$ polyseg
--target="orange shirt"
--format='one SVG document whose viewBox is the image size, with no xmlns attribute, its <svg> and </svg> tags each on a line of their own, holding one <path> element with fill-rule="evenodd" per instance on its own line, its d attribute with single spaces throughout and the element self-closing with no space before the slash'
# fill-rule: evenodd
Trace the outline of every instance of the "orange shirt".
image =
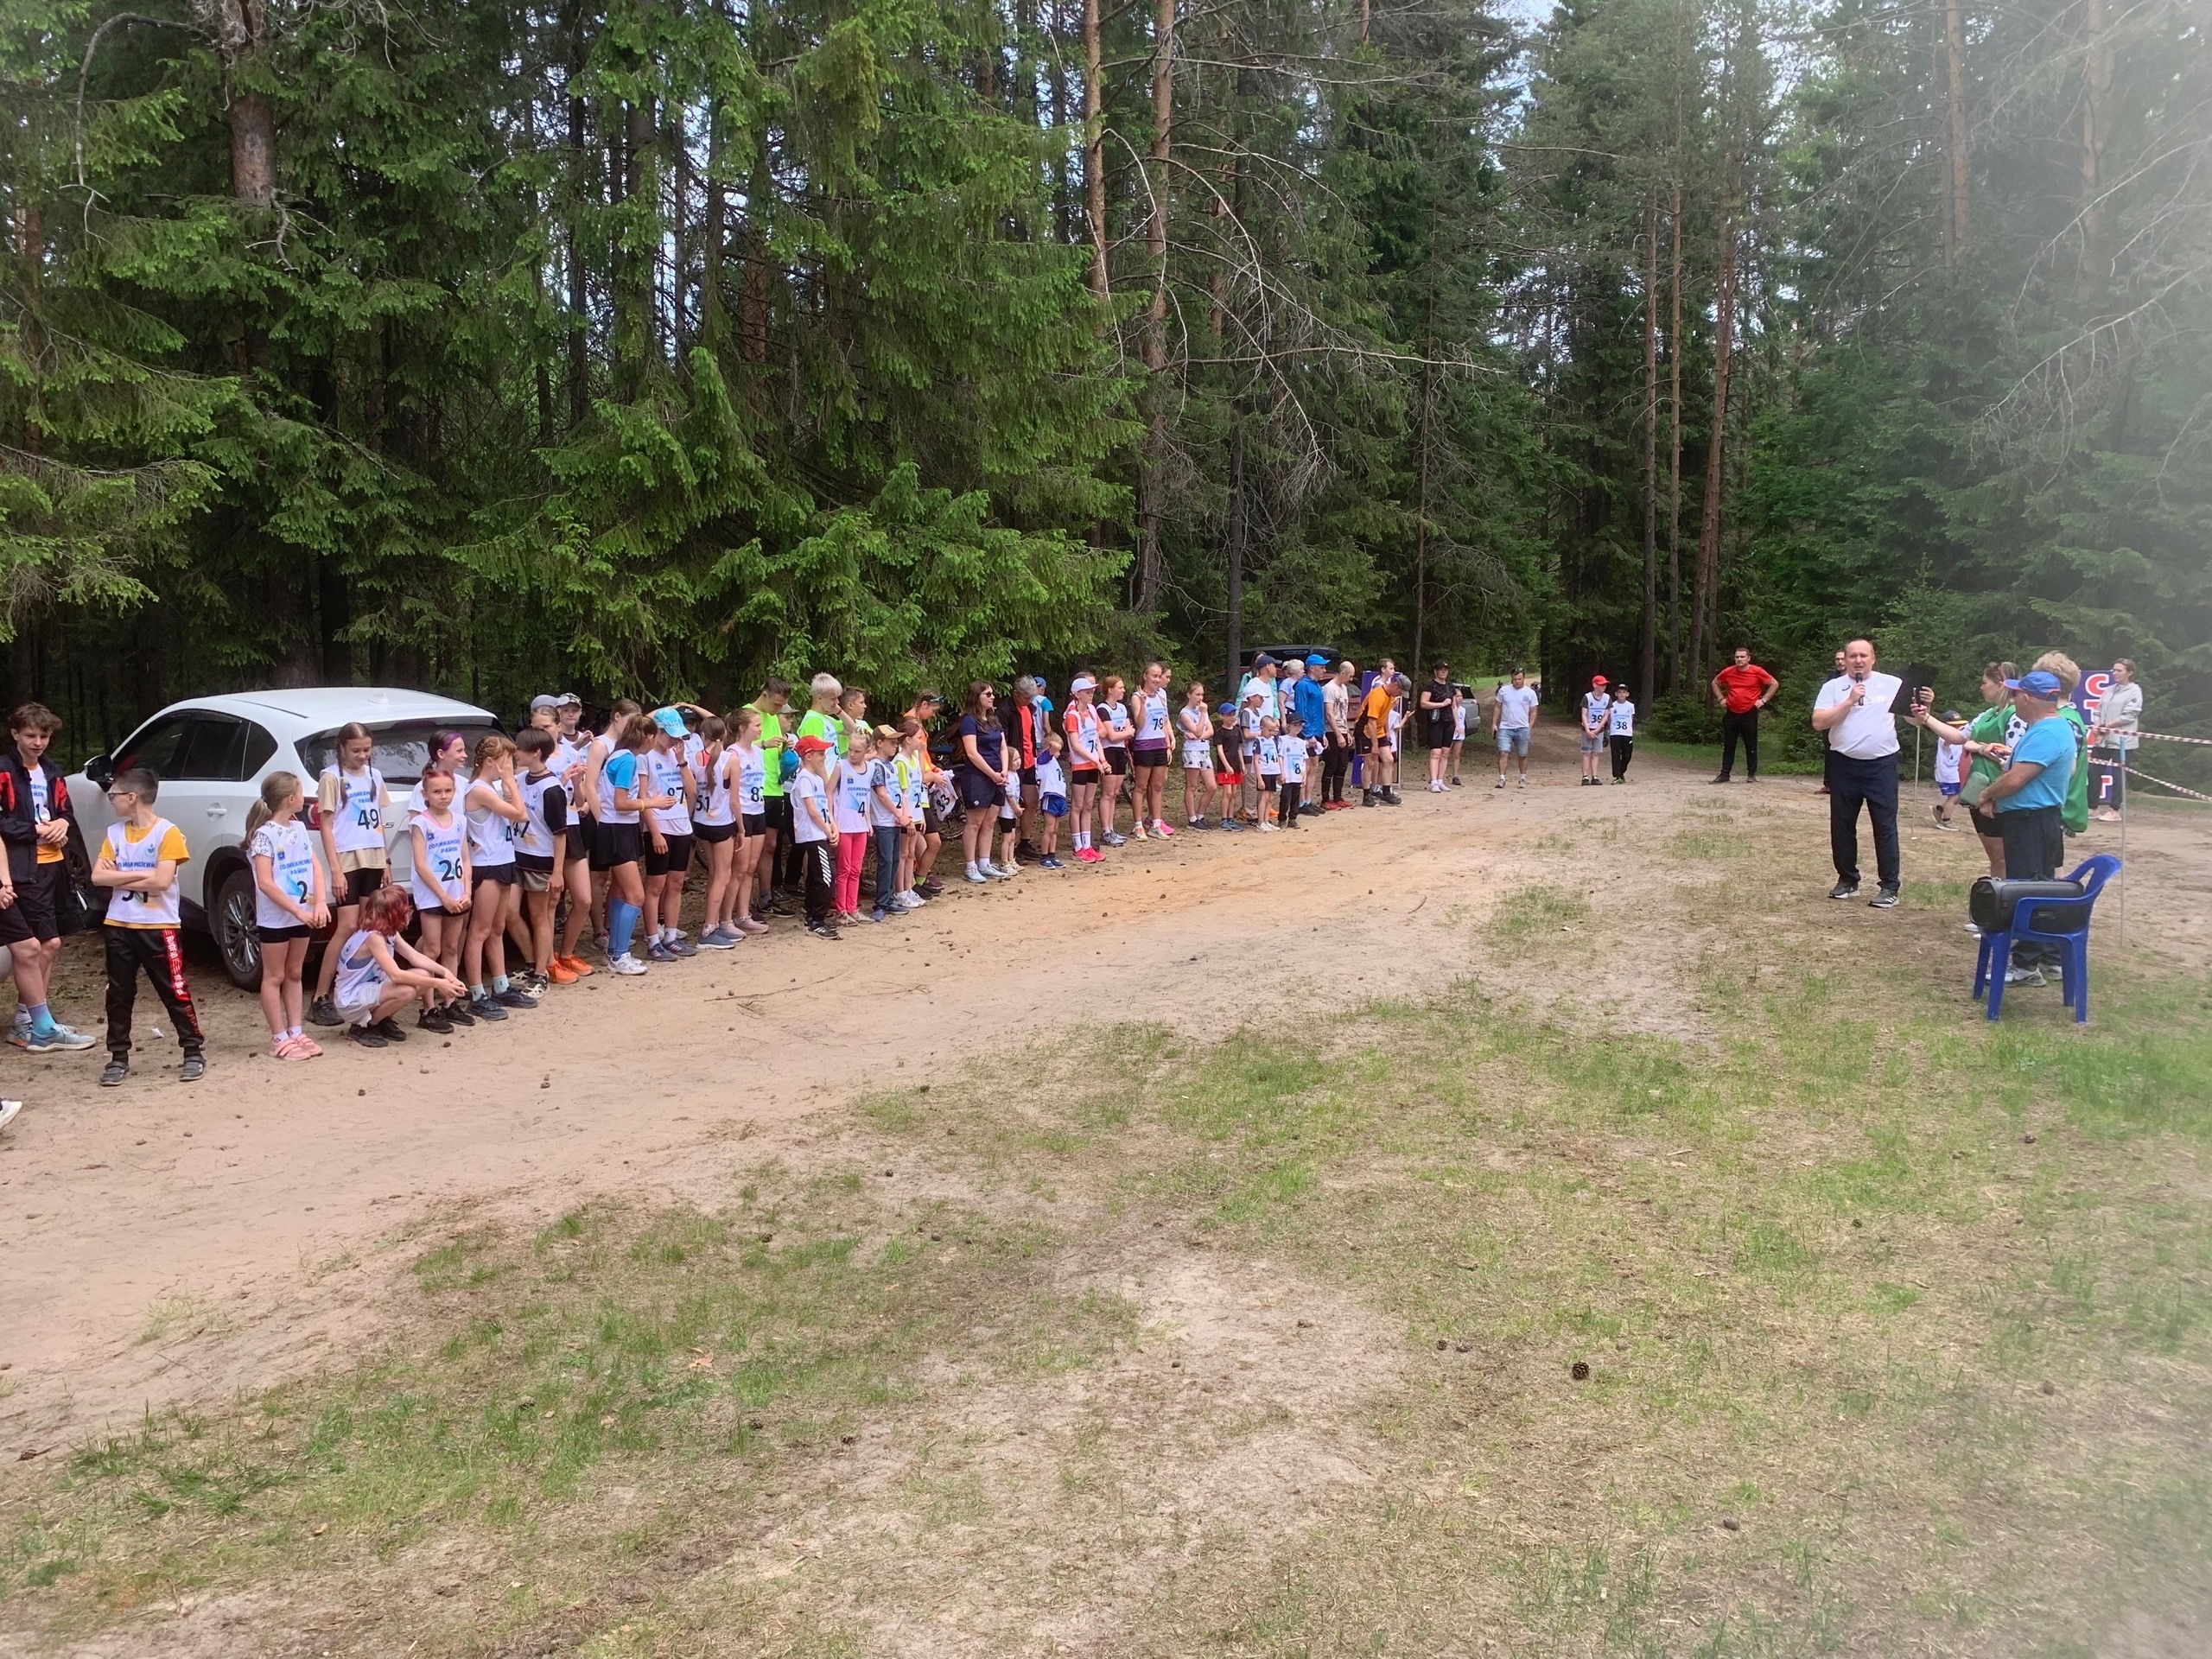
<svg viewBox="0 0 2212 1659">
<path fill-rule="evenodd" d="M 1387 737 L 1389 730 L 1389 715 L 1395 698 L 1385 682 L 1378 679 L 1370 687 L 1364 698 L 1363 710 L 1369 737 Z"/>
</svg>

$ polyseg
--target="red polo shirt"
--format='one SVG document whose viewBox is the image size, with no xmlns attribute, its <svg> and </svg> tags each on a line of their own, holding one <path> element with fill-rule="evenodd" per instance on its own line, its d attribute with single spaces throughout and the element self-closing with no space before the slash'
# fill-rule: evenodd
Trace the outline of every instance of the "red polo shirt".
<svg viewBox="0 0 2212 1659">
<path fill-rule="evenodd" d="M 1719 671 L 1716 679 L 1722 690 L 1725 706 L 1728 712 L 1739 714 L 1751 709 L 1766 690 L 1777 683 L 1768 671 L 1755 664 L 1739 668 L 1732 664 Z"/>
</svg>

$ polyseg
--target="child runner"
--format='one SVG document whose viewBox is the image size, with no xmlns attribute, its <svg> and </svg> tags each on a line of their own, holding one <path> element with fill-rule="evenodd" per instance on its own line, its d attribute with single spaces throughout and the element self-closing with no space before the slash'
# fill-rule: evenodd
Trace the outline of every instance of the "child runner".
<svg viewBox="0 0 2212 1659">
<path fill-rule="evenodd" d="M 438 962 L 399 938 L 416 912 L 408 890 L 395 885 L 384 887 L 365 897 L 359 908 L 357 929 L 340 938 L 330 954 L 339 962 L 334 984 L 336 1008 L 352 1041 L 364 1047 L 380 1048 L 405 1037 L 395 1016 L 412 1001 L 421 1001 L 423 1020 L 430 1021 L 442 1001 L 454 1007 L 464 993 L 462 982 Z"/>
<path fill-rule="evenodd" d="M 769 931 L 766 923 L 754 918 L 752 908 L 762 863 L 772 857 L 776 832 L 773 825 L 784 810 L 780 793 L 772 798 L 778 804 L 772 810 L 766 787 L 771 772 L 778 769 L 778 756 L 770 753 L 763 743 L 764 717 L 757 708 L 750 705 L 738 709 L 729 721 L 734 732 L 728 762 L 734 788 L 741 833 L 734 852 L 734 903 L 729 923 L 741 933 L 757 935 Z"/>
<path fill-rule="evenodd" d="M 474 890 L 467 818 L 455 809 L 455 786 L 451 773 L 426 770 L 418 783 L 410 823 L 411 856 L 409 888 L 413 911 L 419 919 L 422 946 L 459 985 L 459 968 Z M 464 997 L 444 1002 L 427 998 L 417 1024 L 441 1035 L 475 1023 Z M 405 1039 L 395 1024 L 390 1031 L 378 1030 L 383 1038 Z"/>
<path fill-rule="evenodd" d="M 105 1086 L 118 1086 L 128 1077 L 137 980 L 141 972 L 151 982 L 176 1031 L 183 1055 L 179 1080 L 194 1082 L 205 1076 L 204 1039 L 185 976 L 176 870 L 190 856 L 181 830 L 153 810 L 160 784 L 151 771 L 132 766 L 109 785 L 106 797 L 118 819 L 109 826 L 93 869 L 92 881 L 111 893 L 104 925 L 106 971 L 106 1045 L 111 1057 L 99 1081 Z"/>
<path fill-rule="evenodd" d="M 1274 809 L 1281 782 L 1281 744 L 1279 725 L 1274 717 L 1262 715 L 1255 752 L 1259 781 L 1258 826 L 1263 832 L 1277 830 Z"/>
<path fill-rule="evenodd" d="M 1262 803 L 1258 799 L 1263 787 L 1259 759 L 1262 722 L 1266 720 L 1265 690 L 1256 679 L 1247 683 L 1238 719 L 1240 735 L 1241 772 L 1243 781 L 1242 794 L 1242 816 L 1245 822 L 1256 824 L 1263 819 Z"/>
<path fill-rule="evenodd" d="M 729 949 L 743 942 L 746 934 L 734 924 L 736 857 L 741 835 L 736 801 L 735 771 L 739 758 L 725 741 L 727 728 L 721 717 L 707 716 L 701 723 L 702 798 L 694 819 L 694 837 L 705 850 L 709 868 L 704 911 L 698 943 L 701 948 Z"/>
<path fill-rule="evenodd" d="M 840 937 L 832 915 L 834 868 L 830 849 L 837 837 L 828 793 L 829 758 L 834 752 L 834 739 L 808 734 L 798 738 L 795 746 L 801 769 L 788 783 L 786 792 L 791 804 L 794 842 L 802 866 L 805 925 L 816 937 L 833 940 Z"/>
<path fill-rule="evenodd" d="M 552 734 L 535 725 L 518 734 L 515 744 L 524 764 L 519 785 L 527 817 L 515 829 L 514 852 L 531 947 L 531 959 L 537 976 L 549 983 L 571 984 L 580 976 L 555 954 L 555 920 L 570 861 L 567 855 L 570 807 L 560 775 L 552 766 L 561 745 Z"/>
<path fill-rule="evenodd" d="M 1602 674 L 1592 677 L 1592 690 L 1582 697 L 1580 709 L 1582 786 L 1592 786 L 1601 784 L 1598 772 L 1599 758 L 1606 747 L 1609 710 L 1612 701 L 1607 693 L 1608 679 Z"/>
<path fill-rule="evenodd" d="M 67 782 L 46 754 L 62 721 L 43 705 L 34 702 L 20 706 L 10 718 L 12 745 L 0 762 L 0 839 L 5 839 L 4 858 L 0 858 L 0 944 L 6 945 L 17 994 L 17 1009 L 9 1041 L 31 1053 L 92 1048 L 95 1039 L 54 1020 L 48 1000 L 48 982 L 60 948 L 60 902 L 67 877 L 66 849 L 73 815 Z"/>
<path fill-rule="evenodd" d="M 1933 808 L 1935 823 L 1940 830 L 1955 832 L 1957 827 L 1952 818 L 1953 807 L 1961 791 L 1965 745 L 1939 738 L 1934 759 L 1934 777 L 1940 798 Z M 1957 710 L 1946 710 L 1941 717 L 1944 724 L 1956 730 L 1962 723 L 1962 716 Z"/>
<path fill-rule="evenodd" d="M 785 795 L 785 779 L 796 771 L 796 758 L 788 747 L 787 709 L 790 685 L 782 677 L 770 677 L 751 707 L 760 722 L 758 742 L 763 759 L 761 848 L 752 855 L 755 879 L 753 912 L 763 917 L 787 912 L 778 908 L 775 884 L 778 848 L 791 844 L 790 805 Z"/>
<path fill-rule="evenodd" d="M 875 728 L 871 738 L 872 753 L 865 766 L 868 786 L 867 817 L 875 858 L 874 892 L 872 920 L 880 921 L 911 908 L 905 899 L 900 872 L 901 851 L 910 818 L 897 764 L 901 737 L 897 728 L 886 725 Z"/>
<path fill-rule="evenodd" d="M 595 862 L 607 872 L 607 947 L 609 969 L 620 976 L 634 976 L 646 973 L 646 964 L 632 952 L 634 932 L 644 915 L 645 885 L 640 868 L 646 814 L 653 810 L 640 756 L 653 744 L 658 729 L 650 717 L 635 711 L 625 718 L 616 735 L 616 746 L 603 765 L 600 791 L 601 815 Z"/>
<path fill-rule="evenodd" d="M 1009 874 L 989 862 L 992 829 L 1001 804 L 1005 800 L 1008 779 L 1004 766 L 1006 734 L 995 715 L 995 691 L 986 681 L 971 682 L 957 732 L 960 757 L 958 770 L 959 789 L 963 809 L 963 830 L 965 875 L 971 883 L 1007 878 Z"/>
<path fill-rule="evenodd" d="M 1215 765 L 1214 776 L 1217 796 L 1217 823 L 1224 831 L 1240 832 L 1243 827 L 1237 817 L 1244 786 L 1243 740 L 1237 706 L 1226 702 L 1217 709 L 1213 742 Z"/>
<path fill-rule="evenodd" d="M 509 924 L 520 912 L 520 883 L 515 859 L 515 836 L 528 817 L 514 766 L 514 744 L 496 732 L 478 741 L 473 778 L 463 797 L 469 842 L 472 900 L 465 950 L 464 981 L 469 988 L 471 1014 L 480 1020 L 503 1020 L 508 1010 L 536 1007 L 536 999 L 510 983 L 505 969 L 505 944 Z"/>
<path fill-rule="evenodd" d="M 1186 689 L 1184 706 L 1178 711 L 1177 722 L 1181 734 L 1182 762 L 1185 777 L 1185 801 L 1187 827 L 1197 830 L 1207 828 L 1205 810 L 1212 790 L 1211 741 L 1214 728 L 1205 705 L 1204 684 L 1193 681 Z"/>
<path fill-rule="evenodd" d="M 1064 759 L 1068 771 L 1071 825 L 1071 855 L 1078 861 L 1089 864 L 1103 861 L 1093 841 L 1093 812 L 1107 769 L 1101 720 L 1093 705 L 1096 688 L 1094 677 L 1084 673 L 1071 681 L 1069 702 L 1063 715 Z"/>
<path fill-rule="evenodd" d="M 333 880 L 334 938 L 343 938 L 357 928 L 359 904 L 387 881 L 387 848 L 384 827 L 390 810 L 390 796 L 382 774 L 370 764 L 375 741 L 368 728 L 358 723 L 348 723 L 337 733 L 334 762 L 321 772 L 318 785 L 318 819 L 325 865 Z M 320 967 L 310 1019 L 318 1025 L 334 1027 L 342 1023 L 331 1000 L 338 953 L 327 950 Z"/>
<path fill-rule="evenodd" d="M 607 766 L 618 749 L 628 721 L 640 712 L 639 703 L 624 697 L 612 705 L 604 730 L 587 745 L 579 778 L 579 791 L 583 798 L 582 820 L 588 870 L 602 878 L 592 882 L 588 893 L 588 909 L 582 912 L 573 902 L 563 935 L 563 956 L 575 964 L 582 932 L 595 917 L 604 924 L 608 900 L 605 874 L 613 867 L 602 857 L 599 827 L 613 820 L 605 776 Z"/>
<path fill-rule="evenodd" d="M 1067 788 L 1062 759 L 1065 742 L 1061 734 L 1054 733 L 1046 735 L 1045 752 L 1039 755 L 1037 769 L 1039 782 L 1040 868 L 1057 870 L 1065 867 L 1056 855 L 1059 822 L 1068 812 Z"/>
<path fill-rule="evenodd" d="M 537 713 L 542 698 L 533 700 L 532 727 L 547 732 L 554 745 L 542 763 L 554 779 L 549 791 L 558 793 L 563 804 L 564 821 L 556 834 L 553 856 L 560 879 L 548 880 L 546 890 L 552 895 L 544 904 L 549 931 L 541 944 L 533 935 L 531 957 L 537 976 L 551 983 L 569 983 L 594 971 L 587 964 L 560 951 L 555 932 L 562 899 L 566 897 L 572 916 L 588 910 L 591 892 L 588 848 L 581 798 L 587 739 L 577 732 L 581 708 L 572 693 L 552 698 L 550 720 Z M 531 889 L 527 873 L 533 867 L 524 860 L 525 908 L 531 907 Z"/>
<path fill-rule="evenodd" d="M 928 754 L 926 729 L 920 719 L 910 714 L 899 721 L 901 742 L 896 766 L 901 794 L 907 808 L 909 821 L 902 848 L 901 892 L 912 910 L 928 902 L 919 887 L 934 860 L 941 838 L 934 826 L 935 814 L 930 804 L 929 779 L 931 768 Z"/>
<path fill-rule="evenodd" d="M 1613 696 L 1608 713 L 1608 736 L 1611 762 L 1612 781 L 1616 784 L 1625 784 L 1633 748 L 1636 709 L 1630 687 L 1624 682 Z"/>
<path fill-rule="evenodd" d="M 1100 797 L 1100 842 L 1109 848 L 1122 845 L 1125 840 L 1115 829 L 1120 791 L 1131 769 L 1128 745 L 1135 733 L 1122 695 L 1123 683 L 1119 676 L 1109 674 L 1103 677 L 1095 705 L 1101 721 L 1101 738 L 1106 765 Z"/>
<path fill-rule="evenodd" d="M 664 963 L 697 954 L 679 927 L 684 880 L 690 864 L 694 829 L 689 804 L 695 792 L 692 773 L 683 754 L 689 734 L 680 711 L 671 707 L 657 710 L 652 718 L 655 734 L 639 757 L 649 793 L 641 805 L 650 815 L 651 830 L 645 849 L 645 924 L 648 935 L 647 959 Z"/>
<path fill-rule="evenodd" d="M 1465 737 L 1468 710 L 1466 696 L 1463 689 L 1455 683 L 1452 702 L 1452 723 L 1448 768 L 1449 785 L 1455 787 L 1463 785 L 1460 767 Z"/>
<path fill-rule="evenodd" d="M 833 821 L 836 833 L 835 914 L 839 925 L 857 922 L 861 874 L 869 836 L 869 756 L 863 751 L 841 753 L 829 770 L 833 789 Z"/>
<path fill-rule="evenodd" d="M 1278 741 L 1281 773 L 1279 824 L 1285 830 L 1299 829 L 1300 806 L 1310 752 L 1302 730 L 1302 718 L 1294 710 L 1286 707 L 1281 723 L 1282 728 Z"/>
<path fill-rule="evenodd" d="M 1382 661 L 1362 702 L 1362 734 L 1368 747 L 1363 780 L 1363 806 L 1396 803 L 1391 785 L 1394 779 L 1393 727 L 1392 716 L 1395 711 L 1395 672 L 1394 664 L 1387 658 Z"/>
<path fill-rule="evenodd" d="M 1129 746 L 1133 768 L 1132 797 L 1135 836 L 1143 840 L 1148 824 L 1154 836 L 1170 839 L 1173 832 L 1164 818 L 1164 793 L 1172 741 L 1167 669 L 1157 659 L 1146 664 L 1135 702 L 1134 734 Z"/>
<path fill-rule="evenodd" d="M 292 772 L 278 770 L 264 779 L 259 798 L 245 819 L 245 832 L 256 887 L 256 931 L 261 955 L 260 1001 L 270 1031 L 272 1057 L 280 1059 L 307 1059 L 323 1052 L 304 1033 L 302 969 L 312 931 L 328 925 L 327 888 L 308 833 L 297 818 L 305 801 L 300 779 Z"/>
</svg>

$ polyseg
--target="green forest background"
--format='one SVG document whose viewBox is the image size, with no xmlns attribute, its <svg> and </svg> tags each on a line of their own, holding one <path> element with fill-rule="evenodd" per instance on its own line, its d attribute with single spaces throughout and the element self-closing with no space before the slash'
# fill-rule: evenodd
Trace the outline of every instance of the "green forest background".
<svg viewBox="0 0 2212 1659">
<path fill-rule="evenodd" d="M 390 682 L 453 690 L 512 715 L 538 689 L 735 701 L 769 671 L 836 671 L 896 702 L 916 686 L 1161 654 L 1210 675 L 1255 643 L 1308 639 L 1487 673 L 1524 658 L 1560 691 L 1597 669 L 1640 683 L 1662 734 L 1705 730 L 1704 678 L 1744 639 L 1805 700 L 1842 636 L 1872 630 L 1888 659 L 1938 664 L 1944 702 L 1969 702 L 1976 664 L 2063 647 L 2090 666 L 2136 657 L 2158 729 L 2212 733 L 2212 44 L 2202 6 L 2165 0 L 1580 0 L 1541 17 L 1445 0 L 143 0 L 146 9 L 12 0 L 0 39 L 0 626 L 12 699 L 37 695 L 64 713 L 79 754 L 174 696 L 275 683 Z"/>
</svg>

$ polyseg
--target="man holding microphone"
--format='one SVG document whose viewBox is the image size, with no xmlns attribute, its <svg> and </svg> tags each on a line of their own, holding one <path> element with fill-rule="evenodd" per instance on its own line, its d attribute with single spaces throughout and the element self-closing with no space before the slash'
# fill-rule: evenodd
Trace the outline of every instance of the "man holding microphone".
<svg viewBox="0 0 2212 1659">
<path fill-rule="evenodd" d="M 1844 651 L 1844 671 L 1821 689 L 1812 718 L 1813 727 L 1828 739 L 1832 856 L 1839 879 L 1829 896 L 1840 901 L 1856 897 L 1861 889 L 1858 853 L 1858 817 L 1863 804 L 1872 825 L 1879 887 L 1869 904 L 1880 909 L 1897 906 L 1901 876 L 1897 817 L 1898 741 L 1893 705 L 1903 689 L 1902 680 L 1875 671 L 1876 652 L 1870 640 L 1850 640 Z"/>
</svg>

